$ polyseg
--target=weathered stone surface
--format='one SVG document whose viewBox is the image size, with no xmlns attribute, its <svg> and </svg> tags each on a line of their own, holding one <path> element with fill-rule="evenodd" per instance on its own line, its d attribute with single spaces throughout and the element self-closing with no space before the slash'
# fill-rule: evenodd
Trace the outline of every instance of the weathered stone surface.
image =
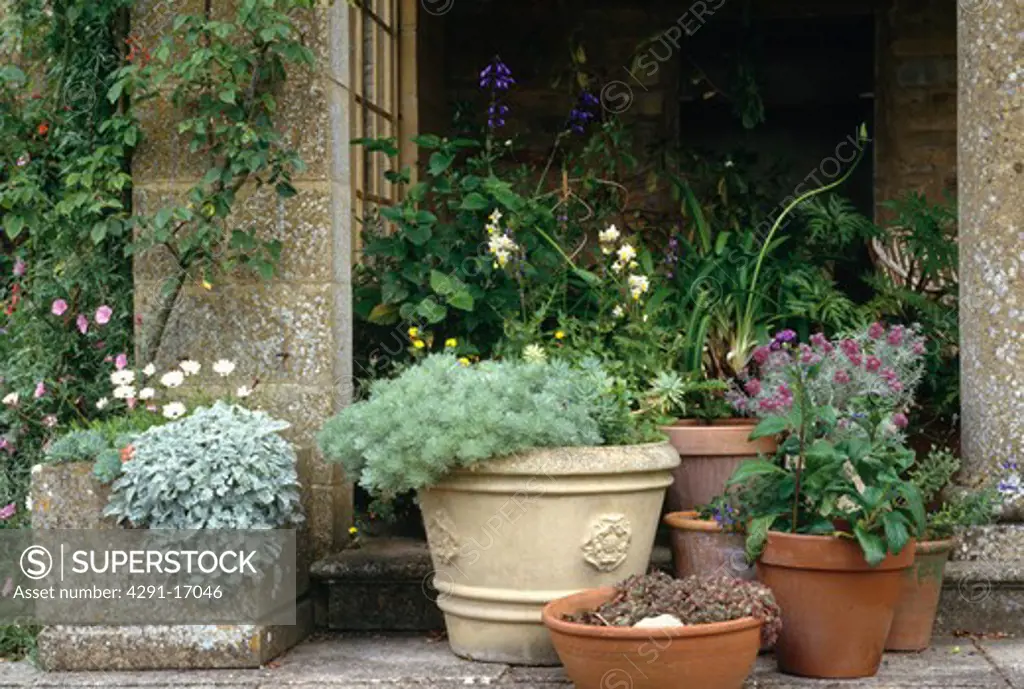
<svg viewBox="0 0 1024 689">
<path fill-rule="evenodd" d="M 1024 560 L 1024 524 L 1000 524 L 987 526 L 968 528 L 958 535 L 952 558 L 958 560 L 997 562 L 1004 561 L 1009 562 Z"/>
<path fill-rule="evenodd" d="M 445 643 L 417 637 L 334 637 L 314 640 L 299 646 L 270 668 L 231 671 L 60 673 L 43 674 L 25 664 L 14 665 L 9 673 L 0 665 L 0 687 L 89 687 L 177 689 L 198 687 L 244 689 L 320 689 L 423 688 L 452 689 L 469 686 L 498 686 L 525 689 L 548 689 L 571 686 L 562 668 L 512 668 L 499 664 L 481 664 L 462 660 L 451 654 Z M 761 656 L 745 689 L 980 689 L 1021 687 L 1021 672 L 1024 665 L 1024 642 L 1017 640 L 972 642 L 968 640 L 938 639 L 933 648 L 920 654 L 887 654 L 877 677 L 836 682 L 798 678 L 778 674 L 772 656 Z M 604 689 L 630 686 L 610 683 Z"/>
<path fill-rule="evenodd" d="M 230 668 L 258 668 L 302 641 L 312 630 L 312 604 L 308 601 L 300 601 L 296 626 L 270 626 L 236 625 L 82 627 L 63 626 L 48 627 L 40 634 L 38 642 L 38 659 L 42 668 L 53 671 L 89 671 Z"/>
<path fill-rule="evenodd" d="M 92 475 L 93 463 L 41 464 L 33 467 L 30 487 L 32 527 L 36 529 L 101 529 L 116 528 L 113 519 L 103 517 L 103 511 L 107 504 L 109 488 L 99 483 Z"/>
<path fill-rule="evenodd" d="M 995 560 L 977 560 L 973 561 L 950 562 L 947 566 L 936 625 L 943 632 L 967 632 L 979 634 L 997 633 L 1024 634 L 1024 560 L 1005 561 Z"/>
<path fill-rule="evenodd" d="M 1024 195 L 1024 147 L 1024 68 L 1021 63 L 1024 31 L 1024 5 L 1016 0 L 959 2 L 959 159 L 961 360 L 963 448 L 968 479 L 998 479 L 1005 474 L 1004 463 L 1021 461 L 1024 439 L 1024 219 L 1021 214 Z M 1010 510 L 1015 517 L 1023 516 L 1019 498 Z"/>
</svg>

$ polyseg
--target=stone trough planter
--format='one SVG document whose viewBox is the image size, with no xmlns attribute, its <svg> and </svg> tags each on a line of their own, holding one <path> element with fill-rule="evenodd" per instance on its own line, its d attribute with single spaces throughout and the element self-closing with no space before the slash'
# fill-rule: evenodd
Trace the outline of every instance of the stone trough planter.
<svg viewBox="0 0 1024 689">
<path fill-rule="evenodd" d="M 308 588 L 308 540 L 301 532 L 298 536 L 297 607 L 295 625 L 217 625 L 47 626 L 38 636 L 38 662 L 42 668 L 52 671 L 88 671 L 258 668 L 298 644 L 313 630 L 313 606 L 305 595 Z M 103 516 L 110 489 L 93 478 L 91 463 L 39 464 L 33 468 L 30 489 L 32 528 L 37 529 L 119 529 L 112 519 Z"/>
<path fill-rule="evenodd" d="M 678 454 L 667 442 L 638 446 L 541 449 L 460 470 L 419 495 L 433 563 L 438 605 L 444 613 L 451 648 L 456 654 L 473 660 L 531 665 L 556 665 L 559 661 L 541 617 L 546 603 L 582 590 L 610 585 L 647 570 L 666 488 L 672 483 L 672 471 L 679 463 Z"/>
</svg>

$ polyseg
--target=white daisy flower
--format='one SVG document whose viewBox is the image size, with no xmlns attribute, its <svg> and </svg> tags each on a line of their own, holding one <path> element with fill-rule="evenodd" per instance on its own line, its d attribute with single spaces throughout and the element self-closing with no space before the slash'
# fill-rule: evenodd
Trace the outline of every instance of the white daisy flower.
<svg viewBox="0 0 1024 689">
<path fill-rule="evenodd" d="M 152 387 L 147 387 L 142 389 L 139 393 L 139 399 L 143 400 L 147 400 L 151 399 L 155 397 L 156 392 Z"/>
<path fill-rule="evenodd" d="M 7 395 L 2 399 L 2 403 L 8 406 L 17 406 L 20 399 L 20 395 L 16 392 L 12 392 Z"/>
<path fill-rule="evenodd" d="M 149 363 L 142 371 L 145 376 L 150 377 L 156 373 L 156 367 L 153 363 Z"/>
<path fill-rule="evenodd" d="M 236 397 L 241 398 L 247 398 L 253 393 L 253 389 L 244 385 L 237 388 L 236 393 Z"/>
<path fill-rule="evenodd" d="M 103 410 L 108 406 L 110 402 L 109 398 L 104 397 L 97 401 L 95 406 L 99 410 Z"/>
<path fill-rule="evenodd" d="M 192 360 L 184 360 L 179 365 L 180 369 L 188 376 L 198 374 L 201 369 L 201 364 Z"/>
<path fill-rule="evenodd" d="M 236 366 L 234 362 L 226 359 L 222 359 L 215 362 L 212 367 L 214 372 L 223 377 L 227 377 L 235 370 Z"/>
<path fill-rule="evenodd" d="M 163 375 L 160 380 L 161 384 L 169 388 L 176 388 L 183 384 L 184 378 L 184 373 L 176 370 L 175 371 L 171 371 Z"/>
<path fill-rule="evenodd" d="M 110 375 L 110 380 L 113 385 L 117 387 L 131 385 L 135 380 L 135 373 L 125 368 L 124 370 L 116 371 Z"/>
<path fill-rule="evenodd" d="M 174 420 L 179 418 L 187 413 L 185 405 L 179 402 L 173 402 L 163 406 L 162 415 L 166 418 Z"/>
<path fill-rule="evenodd" d="M 113 390 L 113 397 L 116 399 L 123 399 L 121 400 L 133 399 L 137 397 L 137 392 L 135 386 L 126 385 L 124 386 L 119 386 Z"/>
</svg>

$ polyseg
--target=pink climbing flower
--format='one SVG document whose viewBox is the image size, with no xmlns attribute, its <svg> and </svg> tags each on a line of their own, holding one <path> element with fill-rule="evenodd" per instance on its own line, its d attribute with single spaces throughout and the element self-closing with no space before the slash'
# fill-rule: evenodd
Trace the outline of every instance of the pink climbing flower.
<svg viewBox="0 0 1024 689">
<path fill-rule="evenodd" d="M 102 305 L 97 310 L 95 316 L 95 322 L 99 325 L 106 325 L 111 319 L 113 312 L 111 308 L 106 305 Z"/>
<path fill-rule="evenodd" d="M 76 325 L 81 334 L 87 334 L 89 327 L 89 322 L 86 316 L 79 314 L 76 320 Z"/>
<path fill-rule="evenodd" d="M 126 368 L 128 364 L 128 360 L 125 353 L 121 353 L 117 355 L 114 361 L 116 370 L 122 370 Z"/>
<path fill-rule="evenodd" d="M 68 305 L 66 301 L 62 299 L 57 299 L 52 302 L 51 309 L 52 314 L 56 316 L 60 316 L 64 314 L 68 309 Z"/>
<path fill-rule="evenodd" d="M 36 386 L 33 397 L 36 399 L 40 399 L 45 395 L 47 390 L 44 381 L 39 381 Z"/>
</svg>

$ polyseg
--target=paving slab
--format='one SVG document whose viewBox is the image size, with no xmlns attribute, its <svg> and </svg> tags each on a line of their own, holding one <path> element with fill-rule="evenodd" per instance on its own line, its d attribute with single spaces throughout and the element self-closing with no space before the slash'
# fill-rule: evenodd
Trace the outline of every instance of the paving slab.
<svg viewBox="0 0 1024 689">
<path fill-rule="evenodd" d="M 45 673 L 26 662 L 0 664 L 0 689 L 32 687 L 143 689 L 449 689 L 472 687 L 506 687 L 520 689 L 560 689 L 571 686 L 561 668 L 520 668 L 497 664 L 473 663 L 452 655 L 445 642 L 422 636 L 387 636 L 322 636 L 309 640 L 267 667 L 250 670 L 206 670 L 184 671 Z M 877 677 L 850 681 L 811 680 L 778 674 L 772 656 L 761 656 L 747 689 L 1024 689 L 1024 639 L 980 640 L 946 638 L 937 640 L 933 648 L 919 654 L 888 654 Z"/>
</svg>

